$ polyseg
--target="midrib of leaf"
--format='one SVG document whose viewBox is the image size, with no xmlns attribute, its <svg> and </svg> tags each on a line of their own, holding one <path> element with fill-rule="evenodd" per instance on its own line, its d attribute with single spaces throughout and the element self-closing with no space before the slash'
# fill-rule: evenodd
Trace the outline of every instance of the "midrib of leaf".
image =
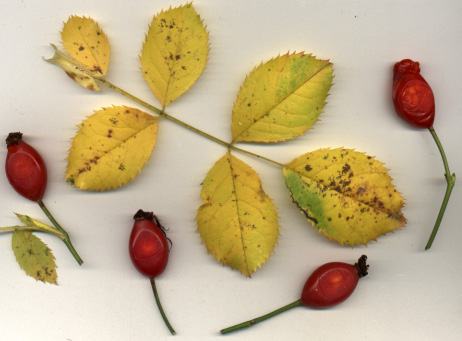
<svg viewBox="0 0 462 341">
<path fill-rule="evenodd" d="M 331 65 L 333 65 L 329 62 L 312 75 L 304 82 L 297 87 L 290 93 L 272 107 L 265 113 L 264 113 L 252 123 L 244 130 L 231 141 L 231 146 L 235 144 L 236 140 L 246 131 L 252 126 L 259 121 L 270 114 L 272 110 L 273 110 L 278 106 L 282 104 L 287 98 L 293 95 L 299 89 L 309 82 L 322 71 L 327 67 Z M 279 83 L 279 79 L 281 75 L 281 72 L 279 72 L 277 84 Z M 277 96 L 276 92 L 275 91 L 275 96 Z M 298 95 L 302 97 L 304 96 Z"/>
<path fill-rule="evenodd" d="M 245 250 L 244 241 L 244 237 L 242 231 L 242 227 L 241 218 L 239 212 L 239 201 L 237 195 L 235 183 L 236 179 L 234 176 L 234 171 L 231 160 L 231 154 L 229 154 L 228 158 L 228 162 L 230 167 L 231 179 L 233 186 L 233 194 L 236 199 L 236 212 L 238 219 L 239 225 L 239 229 L 241 240 L 242 249 L 244 257 L 246 270 L 249 277 L 251 273 L 248 267 L 247 255 Z"/>
<path fill-rule="evenodd" d="M 84 41 L 87 46 L 87 47 L 90 51 L 92 56 L 93 56 L 93 59 L 97 62 L 99 70 L 103 70 L 102 69 L 100 62 L 94 53 L 93 50 L 87 41 L 84 37 L 80 29 L 79 30 L 79 34 L 81 35 L 81 39 Z M 101 74 L 102 74 L 103 77 L 102 71 L 101 72 L 97 72 Z"/>
<path fill-rule="evenodd" d="M 382 210 L 369 205 L 368 204 L 361 201 L 354 197 L 346 195 L 322 183 L 318 182 L 311 178 L 306 176 L 292 168 L 287 166 L 283 166 L 287 169 L 292 171 L 301 177 L 304 178 L 308 179 L 314 183 L 327 189 L 327 190 L 334 191 L 340 196 L 348 198 L 357 203 L 368 207 L 375 211 L 387 216 L 390 214 L 389 213 Z M 317 173 L 316 174 L 327 169 L 333 165 L 340 164 L 342 163 L 333 163 L 329 166 L 321 170 Z M 377 186 L 373 188 L 386 188 L 388 187 L 380 186 Z M 393 215 L 392 215 L 395 219 L 400 221 L 403 219 L 398 219 Z M 369 173 L 361 173 L 364 174 L 371 174 Z"/>
<path fill-rule="evenodd" d="M 168 93 L 171 81 L 173 74 L 173 70 L 177 61 L 175 60 L 173 60 L 172 69 L 170 72 L 170 76 L 167 82 L 166 92 L 165 96 L 164 103 L 162 103 L 162 112 L 165 110 L 166 106 L 166 102 L 168 98 Z M 187 13 L 185 12 L 181 21 L 181 29 L 177 42 L 176 56 L 177 54 L 178 56 L 180 49 L 179 45 L 180 46 L 179 42 L 181 39 L 182 34 L 183 36 L 183 31 L 185 20 L 186 15 Z"/>
<path fill-rule="evenodd" d="M 150 124 L 139 130 L 137 130 L 137 132 L 128 138 L 124 141 L 118 139 L 116 140 L 121 141 L 121 143 L 114 147 L 108 150 L 107 151 L 107 152 L 102 154 L 102 156 L 100 156 L 100 159 L 105 159 L 110 156 L 109 155 L 109 153 L 111 157 L 113 157 L 112 152 L 121 146 L 121 145 L 126 143 L 132 139 L 137 135 L 143 131 L 147 129 L 157 122 L 156 121 L 155 119 L 152 124 Z M 104 135 L 100 135 L 98 136 L 105 137 Z M 112 173 L 112 168 L 110 170 Z M 115 139 L 114 137 L 111 138 Z"/>
</svg>

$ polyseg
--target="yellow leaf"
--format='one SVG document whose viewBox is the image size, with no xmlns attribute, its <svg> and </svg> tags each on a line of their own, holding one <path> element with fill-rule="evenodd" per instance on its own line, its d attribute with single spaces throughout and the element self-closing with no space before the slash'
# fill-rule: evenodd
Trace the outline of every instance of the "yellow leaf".
<svg viewBox="0 0 462 341">
<path fill-rule="evenodd" d="M 321 60 L 304 53 L 291 54 L 287 53 L 262 64 L 251 72 L 246 78 L 240 90 L 232 112 L 232 142 L 277 142 L 295 138 L 310 128 L 317 120 L 325 104 L 325 100 L 332 83 L 332 65 L 329 61 Z"/>
<path fill-rule="evenodd" d="M 51 44 L 55 51 L 55 53 L 53 57 L 49 59 L 45 59 L 46 61 L 59 66 L 65 71 L 68 76 L 80 85 L 90 90 L 95 91 L 99 91 L 101 90 L 98 84 L 94 78 L 99 78 L 100 74 L 91 71 L 84 65 L 78 62 L 72 58 L 57 49 L 55 45 Z"/>
<path fill-rule="evenodd" d="M 164 11 L 154 17 L 145 40 L 140 58 L 144 77 L 149 86 L 164 108 L 188 90 L 196 81 L 204 69 L 206 64 L 209 49 L 208 44 L 208 35 L 201 19 L 194 9 L 192 3 Z"/>
<path fill-rule="evenodd" d="M 158 118 L 150 115 L 137 109 L 123 106 L 100 109 L 79 125 L 79 130 L 74 139 L 68 158 L 68 166 L 66 174 L 66 180 L 78 188 L 93 191 L 106 191 L 125 185 L 137 175 L 149 159 L 156 141 L 158 125 Z"/>
<path fill-rule="evenodd" d="M 89 70 L 97 73 L 101 76 L 103 76 L 107 73 L 110 57 L 110 46 L 107 37 L 94 20 L 90 18 L 75 16 L 71 16 L 65 24 L 61 33 L 62 38 L 62 42 L 67 52 L 80 63 L 88 67 Z"/>
<path fill-rule="evenodd" d="M 57 284 L 57 276 L 55 258 L 48 246 L 37 237 L 29 231 L 13 231 L 12 246 L 15 257 L 20 266 L 26 273 L 28 275 L 38 280 L 54 284 Z"/>
<path fill-rule="evenodd" d="M 334 149 L 326 149 L 318 150 L 301 156 L 288 164 L 284 169 L 284 175 L 287 186 L 295 203 L 312 223 L 318 228 L 319 232 L 343 245 L 365 244 L 381 235 L 399 228 L 405 225 L 406 221 L 401 211 L 404 204 L 401 195 L 397 192 L 387 171 L 379 161 L 372 157 L 353 150 L 340 148 Z"/>
<path fill-rule="evenodd" d="M 198 230 L 209 252 L 221 263 L 239 271 L 246 276 L 250 277 L 269 257 L 274 248 L 279 234 L 276 209 L 270 198 L 264 191 L 258 174 L 242 161 L 227 153 L 213 167 L 208 173 L 204 181 L 201 196 L 204 203 L 199 209 L 197 216 Z"/>
</svg>

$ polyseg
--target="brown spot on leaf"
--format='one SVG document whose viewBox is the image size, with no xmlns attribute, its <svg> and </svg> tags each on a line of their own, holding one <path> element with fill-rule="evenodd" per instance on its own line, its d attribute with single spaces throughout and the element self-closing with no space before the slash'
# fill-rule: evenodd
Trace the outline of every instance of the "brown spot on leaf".
<svg viewBox="0 0 462 341">
<path fill-rule="evenodd" d="M 344 174 L 348 173 L 351 169 L 351 166 L 350 165 L 346 163 L 343 167 L 342 169 L 342 173 Z"/>
<path fill-rule="evenodd" d="M 93 66 L 92 72 L 93 71 L 97 72 L 102 73 L 102 70 L 100 66 L 96 66 L 97 65 Z"/>
</svg>

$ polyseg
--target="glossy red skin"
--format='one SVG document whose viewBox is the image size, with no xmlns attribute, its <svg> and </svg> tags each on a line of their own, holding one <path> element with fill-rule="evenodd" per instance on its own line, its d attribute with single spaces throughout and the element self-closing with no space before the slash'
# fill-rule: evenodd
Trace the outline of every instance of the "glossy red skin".
<svg viewBox="0 0 462 341">
<path fill-rule="evenodd" d="M 393 81 L 392 96 L 395 109 L 399 116 L 412 125 L 418 128 L 429 128 L 433 126 L 435 111 L 435 104 L 434 95 L 430 86 L 420 74 L 420 70 L 419 63 L 406 59 L 395 64 L 394 69 L 394 76 Z"/>
<path fill-rule="evenodd" d="M 323 265 L 316 269 L 309 277 L 304 286 L 302 293 L 301 301 L 305 306 L 313 308 L 328 308 L 344 301 L 350 296 L 355 289 L 360 278 L 357 273 L 357 268 L 353 265 L 340 262 L 332 262 Z"/>
<path fill-rule="evenodd" d="M 42 158 L 35 149 L 24 141 L 20 140 L 17 144 L 8 144 L 7 147 L 8 151 L 5 166 L 6 175 L 12 187 L 21 195 L 33 201 L 36 201 L 43 198 L 47 184 L 47 173 L 46 166 Z"/>
<path fill-rule="evenodd" d="M 131 233 L 129 241 L 129 251 L 132 262 L 137 270 L 144 275 L 150 278 L 156 277 L 164 271 L 168 263 L 169 247 L 166 236 L 159 226 L 154 221 L 147 219 L 142 219 L 140 220 L 135 220 Z"/>
</svg>

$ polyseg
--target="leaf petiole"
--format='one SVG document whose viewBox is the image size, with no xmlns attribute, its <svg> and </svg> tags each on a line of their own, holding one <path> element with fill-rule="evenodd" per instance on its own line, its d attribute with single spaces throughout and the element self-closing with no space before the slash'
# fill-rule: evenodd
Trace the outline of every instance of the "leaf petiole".
<svg viewBox="0 0 462 341">
<path fill-rule="evenodd" d="M 70 238 L 68 234 L 59 224 L 51 214 L 41 199 L 38 199 L 37 202 L 43 211 L 56 228 L 58 231 L 62 233 L 63 237 L 61 238 L 68 248 L 71 253 L 74 257 L 80 266 L 81 265 L 83 264 L 83 261 L 73 246 L 70 240 Z"/>
<path fill-rule="evenodd" d="M 17 231 L 29 231 L 44 232 L 52 234 L 64 240 L 64 235 L 59 231 L 51 227 L 49 229 L 43 228 L 37 226 L 33 226 L 15 225 L 17 226 L 0 227 L 0 231 L 10 232 Z"/>
<path fill-rule="evenodd" d="M 447 186 L 444 198 L 432 232 L 425 248 L 425 250 L 430 249 L 438 231 L 440 225 L 448 203 L 451 194 L 455 183 L 456 177 L 454 173 L 452 175 L 450 172 L 448 162 L 442 145 L 433 127 L 430 127 L 429 130 L 432 136 L 433 137 L 441 155 L 444 166 L 445 172 L 445 177 L 447 184 Z"/>
</svg>

